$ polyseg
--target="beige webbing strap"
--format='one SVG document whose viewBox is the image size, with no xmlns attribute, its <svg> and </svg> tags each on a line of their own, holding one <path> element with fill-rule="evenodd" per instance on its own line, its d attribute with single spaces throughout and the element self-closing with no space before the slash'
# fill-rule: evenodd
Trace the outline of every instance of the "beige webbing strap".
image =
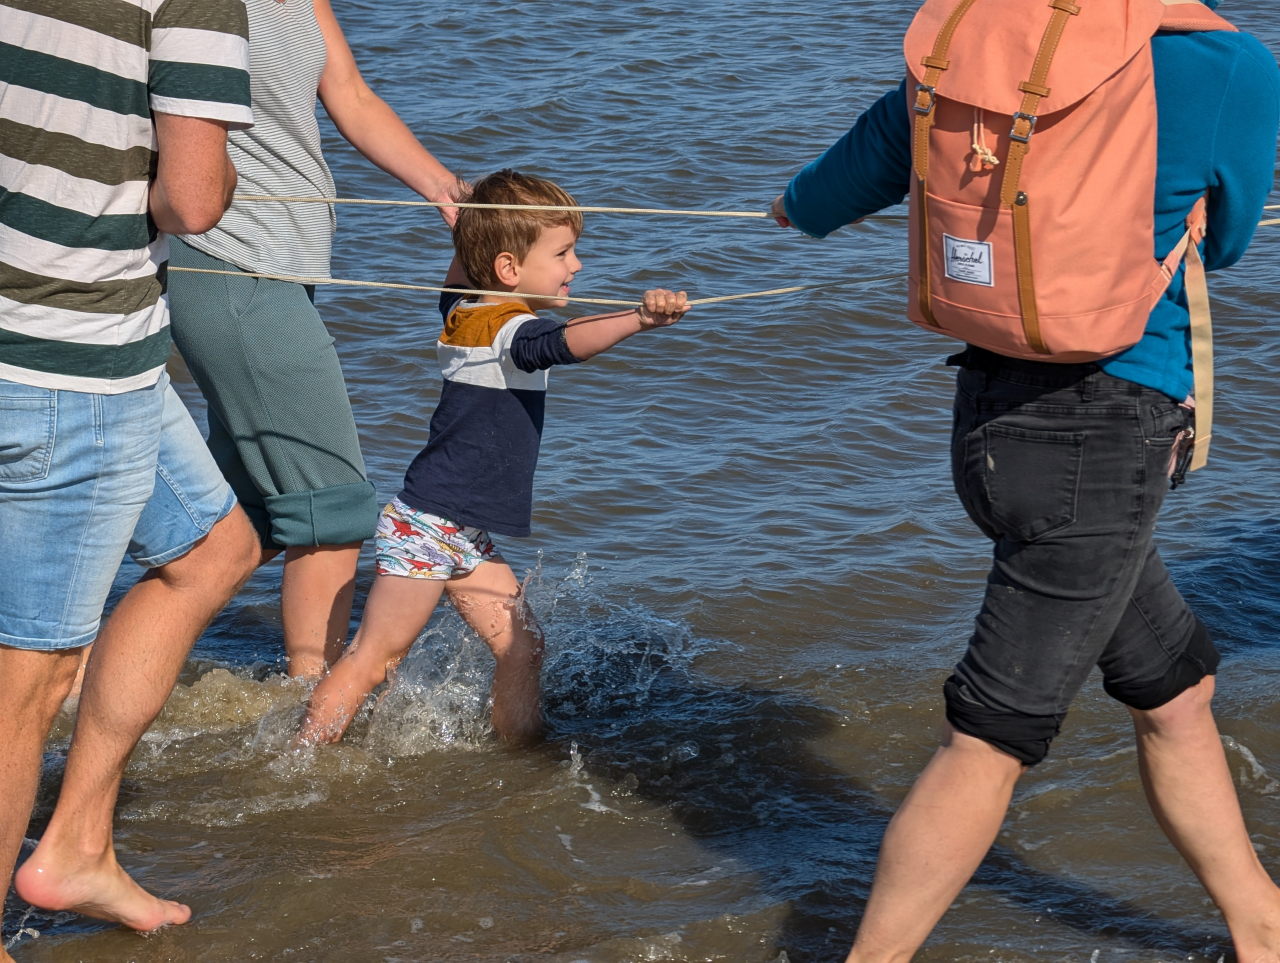
<svg viewBox="0 0 1280 963">
<path fill-rule="evenodd" d="M 1042 99 L 1051 93 L 1046 81 L 1065 28 L 1071 17 L 1079 14 L 1080 6 L 1070 0 L 1049 0 L 1054 11 L 1042 37 L 1029 79 L 1018 86 L 1024 95 L 1019 110 L 1014 114 L 1010 134 L 1011 141 L 1001 186 L 1001 204 L 1011 209 L 1016 273 L 1024 333 L 1031 348 L 1041 354 L 1051 354 L 1040 330 L 1031 251 L 1029 197 L 1019 190 L 1020 173 L 1037 120 L 1036 111 Z"/>
<path fill-rule="evenodd" d="M 1212 434 L 1214 395 L 1212 325 L 1205 267 L 1196 243 L 1189 243 L 1186 254 L 1185 288 L 1191 323 L 1190 329 L 1194 383 L 1195 415 L 1195 430 L 1192 456 L 1188 470 L 1194 471 L 1206 465 Z"/>
<path fill-rule="evenodd" d="M 1162 271 L 1167 279 L 1172 279 L 1180 263 L 1185 262 L 1184 286 L 1190 320 L 1190 338 L 1192 355 L 1195 426 L 1192 438 L 1193 448 L 1188 470 L 1196 470 L 1204 466 L 1207 460 L 1212 432 L 1214 396 L 1212 326 L 1206 271 L 1198 246 L 1205 236 L 1207 229 L 1207 200 L 1202 195 L 1193 206 L 1186 219 L 1186 231 L 1162 262 Z"/>
<path fill-rule="evenodd" d="M 919 208 L 919 232 L 917 256 L 919 271 L 918 305 L 922 316 L 933 326 L 939 326 L 932 312 L 930 291 L 929 234 L 929 221 L 927 205 L 927 184 L 929 161 L 929 135 L 935 121 L 936 86 L 941 73 L 951 65 L 947 55 L 959 23 L 977 0 L 960 0 L 940 30 L 931 53 L 920 61 L 926 69 L 920 83 L 916 87 L 915 101 L 911 108 L 915 113 L 913 136 L 913 166 L 916 177 L 916 198 Z"/>
</svg>

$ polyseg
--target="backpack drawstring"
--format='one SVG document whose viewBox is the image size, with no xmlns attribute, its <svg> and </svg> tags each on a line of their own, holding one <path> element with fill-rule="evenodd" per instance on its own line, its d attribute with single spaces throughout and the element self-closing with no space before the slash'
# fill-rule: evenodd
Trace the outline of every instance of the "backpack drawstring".
<svg viewBox="0 0 1280 963">
<path fill-rule="evenodd" d="M 989 172 L 1000 163 L 993 151 L 987 147 L 985 140 L 985 128 L 982 108 L 974 107 L 973 140 L 971 145 L 973 153 L 969 166 L 971 171 L 978 173 Z"/>
</svg>

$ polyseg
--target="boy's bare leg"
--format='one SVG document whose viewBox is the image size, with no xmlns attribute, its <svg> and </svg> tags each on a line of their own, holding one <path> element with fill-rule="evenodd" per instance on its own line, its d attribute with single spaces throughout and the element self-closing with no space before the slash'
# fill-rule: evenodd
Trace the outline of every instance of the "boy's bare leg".
<svg viewBox="0 0 1280 963">
<path fill-rule="evenodd" d="M 122 599 L 98 636 L 86 675 L 60 796 L 52 818 L 39 845 L 15 876 L 15 886 L 22 899 L 46 909 L 71 911 L 144 930 L 188 920 L 191 912 L 185 905 L 153 897 L 132 880 L 117 863 L 112 840 L 113 813 L 125 765 L 138 740 L 163 707 L 194 640 L 256 566 L 258 548 L 251 526 L 238 507 L 222 520 L 183 557 L 147 573 Z"/>
<path fill-rule="evenodd" d="M 543 637 L 524 600 L 520 585 L 506 562 L 485 561 L 465 576 L 451 580 L 447 585 L 450 601 L 458 612 L 489 646 L 495 658 L 495 671 L 492 692 L 492 725 L 498 736 L 508 744 L 519 745 L 536 742 L 543 733 L 540 675 L 544 646 Z"/>
<path fill-rule="evenodd" d="M 1280 959 L 1280 891 L 1263 868 L 1248 835 L 1210 704 L 1214 688 L 1213 676 L 1206 678 L 1165 705 L 1150 711 L 1131 710 L 1137 738 L 1140 769 L 1151 810 L 1169 839 L 1182 854 L 1225 916 L 1240 963 L 1277 963 Z"/>
<path fill-rule="evenodd" d="M 39 781 L 44 746 L 54 719 L 71 686 L 80 658 L 80 648 L 57 651 L 30 651 L 0 645 L 0 727 L 0 831 L 0 911 L 3 906 L 16 859 L 27 828 Z M 0 945 L 0 961 L 11 959 Z"/>
<path fill-rule="evenodd" d="M 375 579 L 366 603 L 361 624 L 350 646 L 312 693 L 306 717 L 295 739 L 295 746 L 339 741 L 369 693 L 387 677 L 388 671 L 406 655 L 429 620 L 444 591 L 446 581 L 379 574 Z"/>
<path fill-rule="evenodd" d="M 1018 760 L 980 740 L 948 728 L 948 734 L 890 822 L 883 841 L 870 897 L 847 963 L 907 963 L 976 870 L 998 833 L 1023 766 Z"/>
<path fill-rule="evenodd" d="M 348 632 L 354 594 L 355 576 L 360 547 L 359 542 L 335 546 L 291 546 L 286 549 L 281 594 L 282 617 L 288 674 L 293 677 L 320 678 L 327 666 L 335 664 L 341 655 Z M 268 550 L 267 558 L 278 553 L 274 550 Z"/>
</svg>

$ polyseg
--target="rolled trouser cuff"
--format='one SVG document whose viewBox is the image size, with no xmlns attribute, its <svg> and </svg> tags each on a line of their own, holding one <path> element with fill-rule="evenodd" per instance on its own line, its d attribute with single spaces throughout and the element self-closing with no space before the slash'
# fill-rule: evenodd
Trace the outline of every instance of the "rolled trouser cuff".
<svg viewBox="0 0 1280 963">
<path fill-rule="evenodd" d="M 1052 739 L 1058 734 L 1064 716 L 1032 716 L 1013 712 L 987 709 L 974 699 L 967 685 L 954 675 L 945 682 L 946 717 L 953 728 L 960 732 L 981 740 L 1014 757 L 1027 766 L 1035 765 L 1046 757 Z"/>
<path fill-rule="evenodd" d="M 366 481 L 311 491 L 270 495 L 265 498 L 265 506 L 270 518 L 270 536 L 273 543 L 280 546 L 305 546 L 340 545 L 364 541 L 374 535 L 380 507 L 373 484 Z"/>
<path fill-rule="evenodd" d="M 1179 656 L 1160 679 L 1141 683 L 1117 683 L 1104 680 L 1104 689 L 1111 697 L 1133 709 L 1148 712 L 1171 701 L 1183 692 L 1196 685 L 1207 676 L 1216 674 L 1220 659 L 1220 655 L 1206 628 L 1194 614 L 1194 626 L 1189 639 Z"/>
</svg>

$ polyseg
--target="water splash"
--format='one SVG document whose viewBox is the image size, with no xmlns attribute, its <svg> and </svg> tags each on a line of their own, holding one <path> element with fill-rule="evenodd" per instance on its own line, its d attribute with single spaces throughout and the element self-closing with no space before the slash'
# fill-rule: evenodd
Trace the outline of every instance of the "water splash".
<svg viewBox="0 0 1280 963">
<path fill-rule="evenodd" d="M 1223 746 L 1229 753 L 1234 752 L 1240 756 L 1243 764 L 1240 769 L 1240 784 L 1249 786 L 1263 796 L 1280 794 L 1280 782 L 1273 778 L 1249 749 L 1230 736 L 1222 736 Z"/>
</svg>

